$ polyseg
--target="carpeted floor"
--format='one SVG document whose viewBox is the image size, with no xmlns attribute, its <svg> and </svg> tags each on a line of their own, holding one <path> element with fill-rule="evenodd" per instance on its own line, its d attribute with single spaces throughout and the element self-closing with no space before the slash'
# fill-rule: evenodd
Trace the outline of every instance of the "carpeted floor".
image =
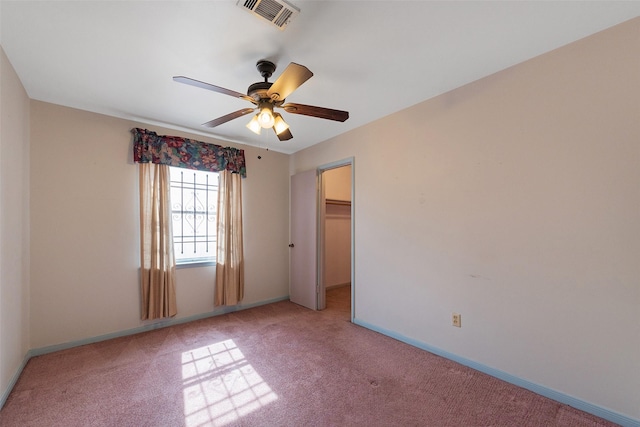
<svg viewBox="0 0 640 427">
<path fill-rule="evenodd" d="M 442 358 L 349 323 L 349 287 L 331 290 L 327 296 L 327 310 L 315 313 L 287 301 L 243 311 L 31 358 L 0 414 L 0 426 L 456 426 L 609 426 L 613 424 Z"/>
</svg>

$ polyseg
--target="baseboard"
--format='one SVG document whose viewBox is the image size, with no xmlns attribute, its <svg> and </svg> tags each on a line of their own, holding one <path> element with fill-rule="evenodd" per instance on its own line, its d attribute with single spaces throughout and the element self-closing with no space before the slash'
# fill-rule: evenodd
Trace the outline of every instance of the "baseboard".
<svg viewBox="0 0 640 427">
<path fill-rule="evenodd" d="M 80 346 L 107 340 L 132 335 L 157 329 L 181 324 L 238 311 L 287 300 L 289 300 L 289 296 L 285 296 L 255 303 L 245 305 L 241 304 L 234 306 L 217 308 L 213 312 L 209 312 L 177 319 L 172 319 L 164 320 L 138 327 L 130 329 L 74 341 L 29 350 L 25 356 L 23 362 L 14 375 L 7 388 L 0 397 L 0 410 L 4 405 L 30 358 L 47 354 Z"/>
<path fill-rule="evenodd" d="M 30 357 L 38 356 L 83 345 L 94 343 L 150 331 L 166 327 L 172 326 L 221 315 L 287 300 L 289 300 L 289 296 L 287 296 L 244 305 L 240 304 L 235 306 L 225 306 L 214 309 L 214 311 L 176 319 L 173 318 L 159 321 L 138 327 L 130 329 L 88 338 L 30 350 Z"/>
<path fill-rule="evenodd" d="M 390 337 L 405 343 L 451 360 L 502 380 L 529 390 L 535 393 L 591 414 L 610 421 L 625 427 L 640 427 L 640 420 L 632 418 L 616 412 L 541 385 L 537 384 L 502 371 L 465 358 L 430 345 L 425 343 L 402 335 L 393 331 L 385 329 L 358 319 L 354 319 L 353 323 L 363 327 Z"/>
<path fill-rule="evenodd" d="M 18 368 L 8 385 L 6 389 L 0 397 L 0 410 L 3 408 L 10 394 L 18 380 L 31 356 L 30 356 L 28 351 L 21 364 Z"/>
</svg>

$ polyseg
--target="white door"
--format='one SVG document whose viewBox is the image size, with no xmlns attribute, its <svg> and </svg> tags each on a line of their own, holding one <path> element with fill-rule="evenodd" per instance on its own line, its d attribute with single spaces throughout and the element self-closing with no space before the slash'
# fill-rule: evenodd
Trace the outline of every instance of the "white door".
<svg viewBox="0 0 640 427">
<path fill-rule="evenodd" d="M 291 227 L 290 234 L 291 238 L 290 247 L 290 300 L 295 303 L 314 310 L 318 309 L 317 298 L 317 206 L 318 201 L 317 190 L 317 170 L 312 170 L 291 176 Z"/>
</svg>

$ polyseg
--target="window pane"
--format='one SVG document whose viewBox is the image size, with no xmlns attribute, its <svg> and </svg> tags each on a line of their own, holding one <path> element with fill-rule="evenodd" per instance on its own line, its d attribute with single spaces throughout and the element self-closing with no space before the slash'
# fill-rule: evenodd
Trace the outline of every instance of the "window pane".
<svg viewBox="0 0 640 427">
<path fill-rule="evenodd" d="M 218 173 L 198 171 L 171 167 L 171 199 L 175 257 L 177 264 L 198 261 L 214 261 L 216 250 L 216 211 L 218 184 Z"/>
</svg>

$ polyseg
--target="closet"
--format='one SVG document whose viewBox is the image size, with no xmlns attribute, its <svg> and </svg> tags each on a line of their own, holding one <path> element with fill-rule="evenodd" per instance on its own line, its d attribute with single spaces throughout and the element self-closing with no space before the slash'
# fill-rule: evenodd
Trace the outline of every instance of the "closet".
<svg viewBox="0 0 640 427">
<path fill-rule="evenodd" d="M 351 279 L 351 165 L 323 171 L 324 201 L 325 220 L 324 227 L 324 286 L 326 290 L 337 287 L 350 285 Z"/>
</svg>

